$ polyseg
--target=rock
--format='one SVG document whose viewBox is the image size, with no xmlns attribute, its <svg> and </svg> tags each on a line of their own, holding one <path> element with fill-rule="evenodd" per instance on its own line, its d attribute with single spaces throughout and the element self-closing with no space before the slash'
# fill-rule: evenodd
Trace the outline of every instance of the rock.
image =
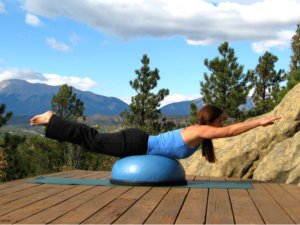
<svg viewBox="0 0 300 225">
<path fill-rule="evenodd" d="M 191 157 L 187 159 L 181 160 L 181 162 L 186 171 L 186 174 L 193 174 L 203 176 L 220 176 L 242 178 L 252 178 L 258 180 L 294 184 L 300 186 L 300 99 L 300 84 L 298 84 L 287 94 L 278 106 L 272 111 L 262 116 L 266 116 L 270 115 L 281 116 L 281 120 L 273 125 L 266 127 L 259 127 L 235 137 L 213 140 L 216 154 L 218 161 L 213 164 L 208 163 L 201 155 L 201 150 L 196 153 Z"/>
<path fill-rule="evenodd" d="M 265 157 L 261 161 L 257 168 L 254 172 L 253 177 L 254 179 L 259 180 L 267 181 L 272 180 L 283 183 L 295 184 L 299 185 L 300 181 L 300 132 L 298 132 L 291 138 L 289 138 L 277 144 L 271 152 Z M 277 162 L 275 163 L 269 163 L 271 162 Z"/>
</svg>

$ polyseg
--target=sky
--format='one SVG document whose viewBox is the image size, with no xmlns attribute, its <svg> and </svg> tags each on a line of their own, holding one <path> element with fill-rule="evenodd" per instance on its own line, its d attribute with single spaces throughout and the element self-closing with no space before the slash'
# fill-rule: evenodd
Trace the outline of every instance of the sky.
<svg viewBox="0 0 300 225">
<path fill-rule="evenodd" d="M 23 79 L 33 83 L 37 82 L 52 85 L 68 84 L 78 89 L 110 97 L 116 97 L 128 103 L 136 93 L 128 83 L 136 78 L 135 70 L 141 68 L 141 58 L 145 53 L 150 59 L 150 69 L 158 68 L 160 76 L 156 92 L 162 88 L 167 88 L 170 92 L 161 105 L 179 101 L 196 99 L 200 97 L 200 81 L 203 81 L 203 74 L 209 70 L 203 65 L 206 58 L 210 60 L 219 55 L 218 48 L 224 41 L 228 41 L 230 47 L 234 49 L 239 64 L 243 65 L 245 74 L 248 69 L 254 69 L 258 62 L 259 57 L 268 51 L 277 56 L 276 69 L 282 69 L 289 70 L 291 51 L 290 47 L 291 39 L 295 32 L 300 19 L 300 0 L 229 0 L 225 1 L 217 0 L 0 0 L 0 81 L 8 79 Z"/>
</svg>

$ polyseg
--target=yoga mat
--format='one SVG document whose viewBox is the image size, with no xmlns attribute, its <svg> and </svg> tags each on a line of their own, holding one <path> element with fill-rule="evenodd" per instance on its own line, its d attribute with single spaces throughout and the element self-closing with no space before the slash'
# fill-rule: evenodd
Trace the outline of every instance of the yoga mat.
<svg viewBox="0 0 300 225">
<path fill-rule="evenodd" d="M 110 183 L 110 180 L 90 179 L 84 179 L 66 178 L 44 177 L 38 177 L 28 181 L 26 182 L 31 183 L 52 184 L 74 185 L 80 185 L 101 186 L 122 186 L 113 184 Z M 197 181 L 188 181 L 187 185 L 169 186 L 163 186 L 166 187 L 187 188 L 205 188 L 226 189 L 252 189 L 253 187 L 252 183 L 248 182 L 228 181 L 199 181 L 195 180 Z"/>
</svg>

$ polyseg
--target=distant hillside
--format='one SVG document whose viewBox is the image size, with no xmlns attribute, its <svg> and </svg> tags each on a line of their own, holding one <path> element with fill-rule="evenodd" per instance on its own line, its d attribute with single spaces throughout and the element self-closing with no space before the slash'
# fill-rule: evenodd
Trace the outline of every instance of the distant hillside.
<svg viewBox="0 0 300 225">
<path fill-rule="evenodd" d="M 22 80 L 13 79 L 11 80 L 7 80 L 0 82 L 0 103 L 5 103 L 7 111 L 12 111 L 15 118 L 10 121 L 13 124 L 20 124 L 28 121 L 29 116 L 35 115 L 51 109 L 51 100 L 54 94 L 56 94 L 61 86 L 53 86 L 37 83 L 32 83 Z M 90 116 L 96 115 L 111 116 L 119 116 L 122 111 L 129 109 L 129 105 L 117 98 L 113 97 L 108 97 L 92 93 L 92 92 L 83 91 L 73 88 L 73 92 L 85 103 L 85 115 Z M 169 104 L 161 108 L 161 112 L 165 115 L 184 116 L 190 116 L 190 103 L 193 102 L 197 105 L 198 109 L 201 109 L 203 105 L 202 99 L 201 98 L 190 101 L 185 101 Z M 248 110 L 253 108 L 253 103 L 250 97 L 248 98 L 247 103 L 240 107 Z M 115 123 L 115 118 L 110 121 L 112 119 L 104 118 L 103 121 Z M 19 116 L 26 116 L 24 117 L 17 117 Z"/>
<path fill-rule="evenodd" d="M 0 103 L 5 103 L 7 111 L 13 111 L 15 115 L 31 115 L 38 114 L 47 110 L 51 109 L 51 100 L 54 94 L 58 94 L 59 86 L 52 86 L 44 84 L 34 83 L 30 83 L 26 81 L 22 80 L 12 79 L 14 80 L 7 80 L 0 82 Z M 85 106 L 85 114 L 89 116 L 90 115 L 98 114 L 111 116 L 114 115 L 119 115 L 123 111 L 128 108 L 128 104 L 115 97 L 107 97 L 89 92 L 83 91 L 73 88 L 73 92 L 84 102 Z"/>
<path fill-rule="evenodd" d="M 201 98 L 190 101 L 185 101 L 174 103 L 169 104 L 161 108 L 161 113 L 167 115 L 190 115 L 190 106 L 191 102 L 195 103 L 196 104 L 198 109 L 200 109 L 203 107 L 203 103 Z"/>
<path fill-rule="evenodd" d="M 167 115 L 184 115 L 182 116 L 190 115 L 190 106 L 191 102 L 195 103 L 197 106 L 198 110 L 200 110 L 203 106 L 204 105 L 202 100 L 203 99 L 199 98 L 191 101 L 185 101 L 174 103 L 169 104 L 161 108 L 161 113 Z M 249 110 L 253 108 L 254 106 L 254 104 L 251 98 L 249 97 L 248 96 L 246 104 L 241 105 L 239 108 L 242 110 Z"/>
</svg>

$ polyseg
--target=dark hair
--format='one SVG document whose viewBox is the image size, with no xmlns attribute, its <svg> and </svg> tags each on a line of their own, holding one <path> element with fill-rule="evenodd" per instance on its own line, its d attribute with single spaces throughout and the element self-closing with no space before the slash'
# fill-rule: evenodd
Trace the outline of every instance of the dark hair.
<svg viewBox="0 0 300 225">
<path fill-rule="evenodd" d="M 223 114 L 223 110 L 215 106 L 209 105 L 205 105 L 197 114 L 197 124 L 202 125 L 209 125 Z M 213 163 L 216 161 L 215 153 L 214 152 L 214 148 L 211 139 L 204 139 L 202 143 L 202 156 L 204 156 L 208 162 Z"/>
</svg>

